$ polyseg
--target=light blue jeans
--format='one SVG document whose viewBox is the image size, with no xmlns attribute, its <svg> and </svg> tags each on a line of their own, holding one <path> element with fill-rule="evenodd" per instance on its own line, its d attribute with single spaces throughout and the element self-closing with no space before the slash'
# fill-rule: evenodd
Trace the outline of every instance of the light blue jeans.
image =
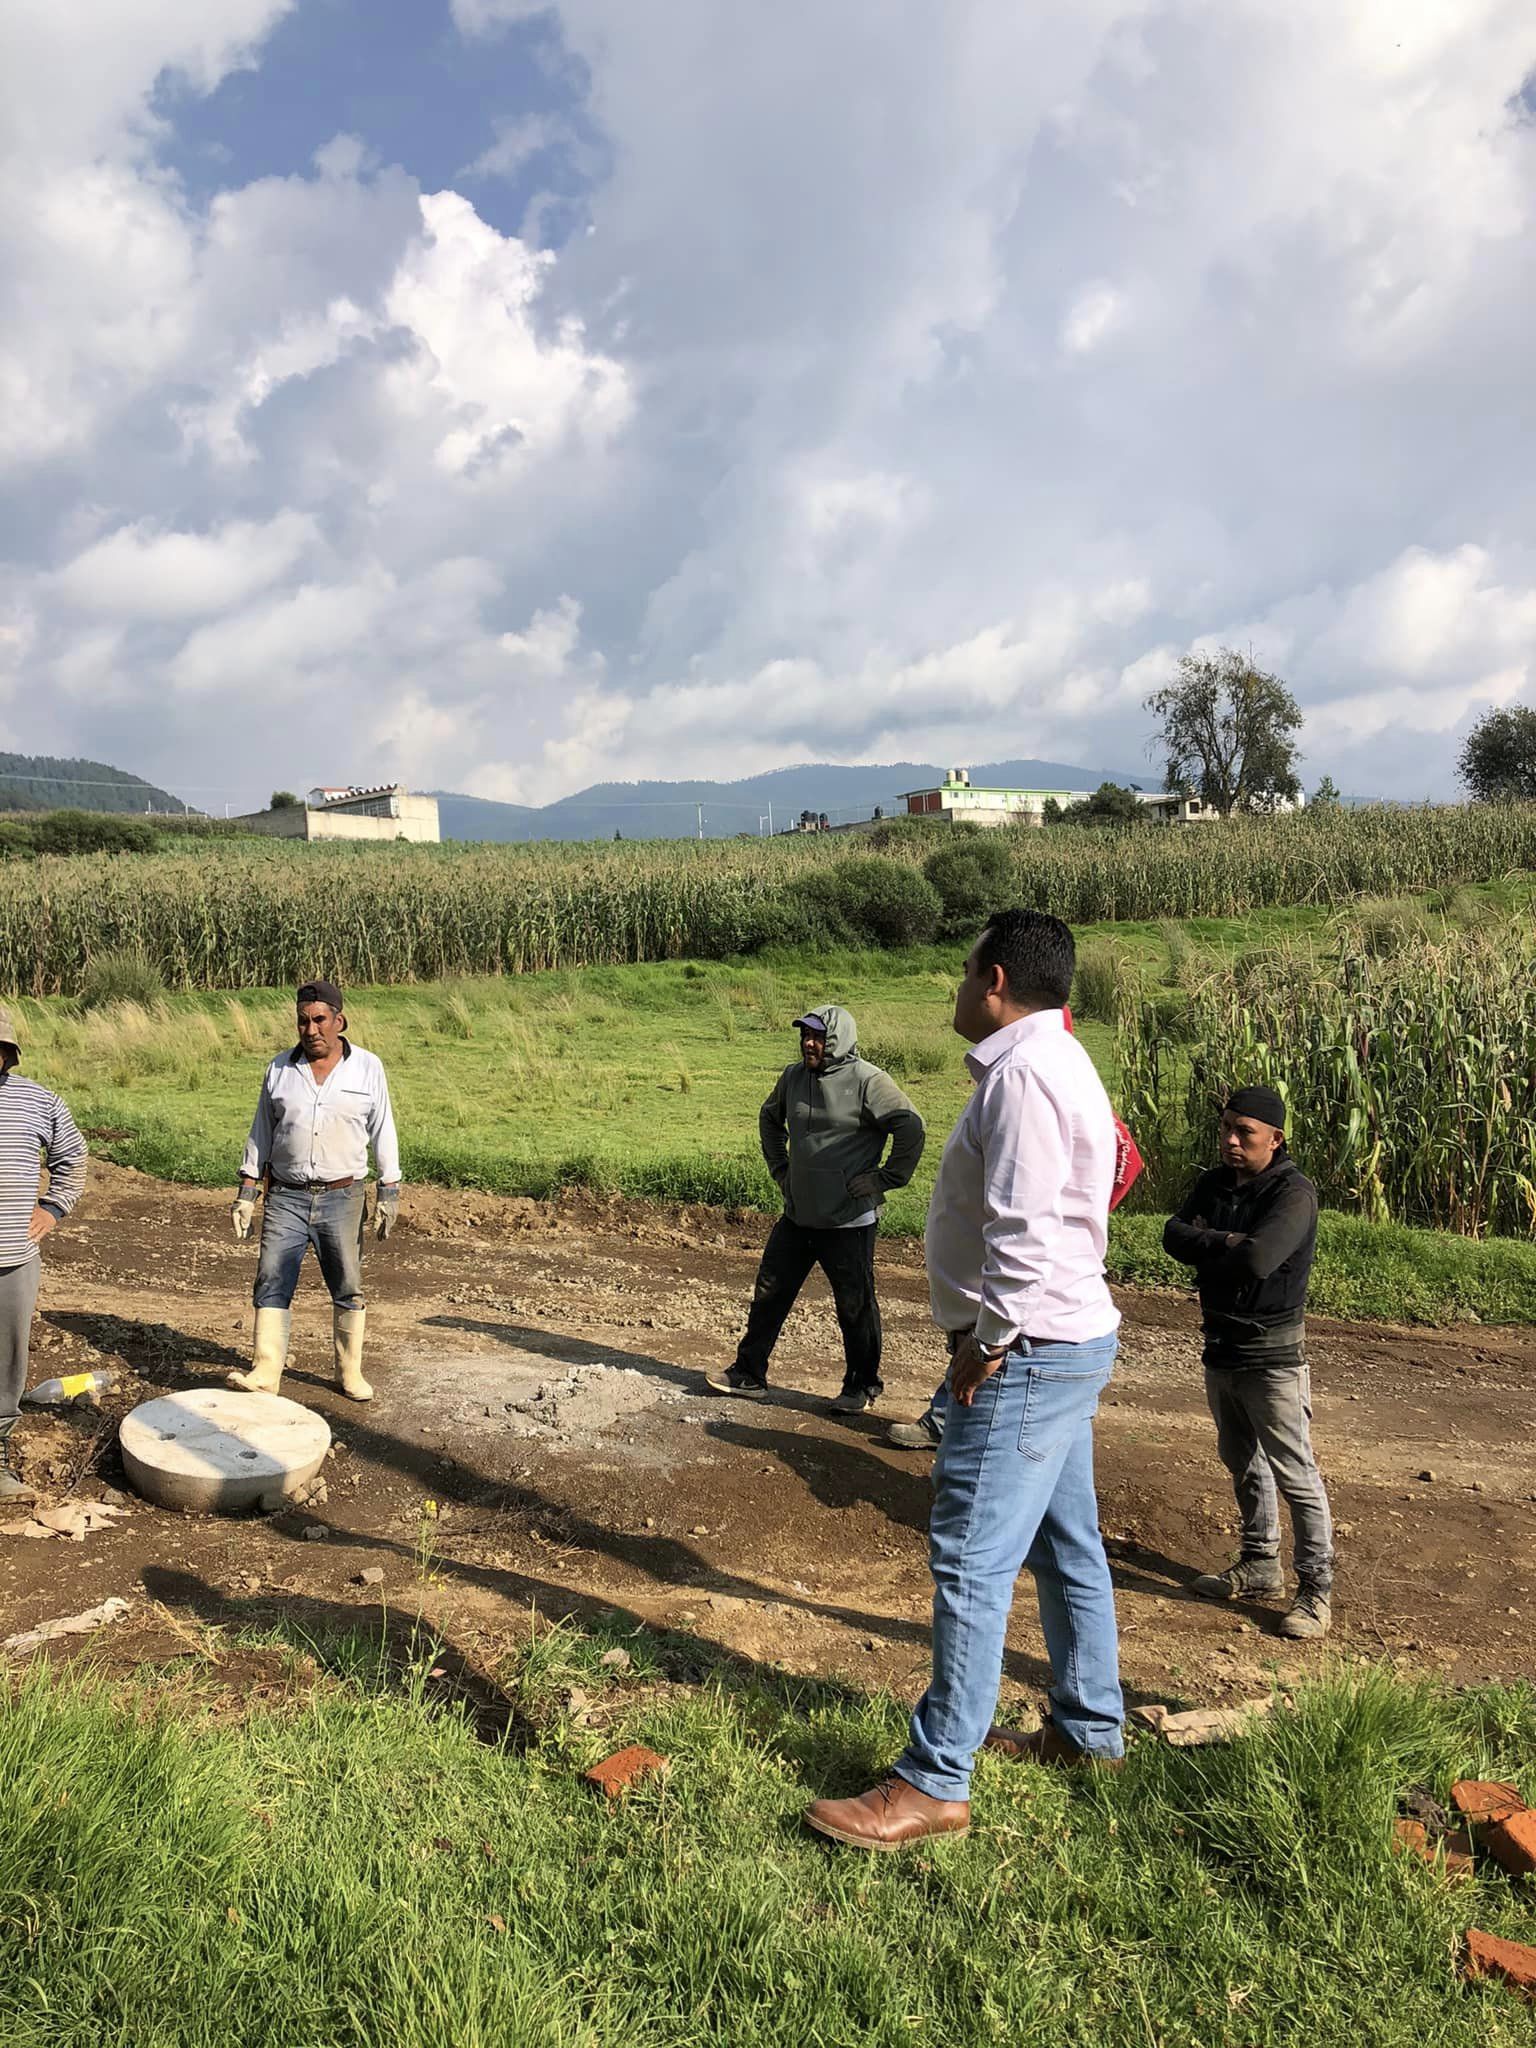
<svg viewBox="0 0 1536 2048">
<path fill-rule="evenodd" d="M 950 1400 L 933 1474 L 935 1494 L 930 1526 L 930 1562 L 935 1583 L 932 1679 L 912 1718 L 909 1744 L 894 1768 L 902 1778 L 936 1799 L 966 1800 L 974 1761 L 994 1716 L 1015 1582 L 1026 1563 L 1034 1576 L 1052 1677 L 1049 1699 L 1053 1724 L 1069 1741 L 1090 1754 L 1110 1758 L 1123 1755 L 1123 1709 L 1112 1584 L 1099 1526 L 1093 1470 L 1092 1419 L 1112 1372 L 1119 1344 L 1114 1336 L 1089 1344 L 1019 1344 L 966 1407 Z"/>
<path fill-rule="evenodd" d="M 361 1253 L 364 1219 L 365 1184 L 360 1181 L 341 1189 L 301 1190 L 272 1184 L 265 1198 L 257 1276 L 253 1291 L 255 1308 L 291 1308 L 306 1250 L 313 1248 L 334 1306 L 347 1311 L 363 1308 Z"/>
</svg>

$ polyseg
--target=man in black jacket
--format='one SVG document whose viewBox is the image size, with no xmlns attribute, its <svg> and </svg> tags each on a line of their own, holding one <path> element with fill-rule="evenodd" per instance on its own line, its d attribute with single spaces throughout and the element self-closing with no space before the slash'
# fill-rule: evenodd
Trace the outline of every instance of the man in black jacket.
<svg viewBox="0 0 1536 2048">
<path fill-rule="evenodd" d="M 1333 1565 L 1332 1528 L 1328 1500 L 1310 1440 L 1311 1403 L 1303 1317 L 1317 1231 L 1317 1193 L 1286 1150 L 1284 1101 L 1271 1087 L 1246 1087 L 1231 1095 L 1220 1122 L 1221 1166 L 1202 1175 L 1163 1235 L 1169 1255 L 1194 1268 L 1201 1305 L 1207 1397 L 1217 1426 L 1218 1453 L 1232 1475 L 1242 1526 L 1241 1554 L 1227 1570 L 1197 1577 L 1191 1590 L 1211 1600 L 1284 1592 L 1277 1493 L 1284 1496 L 1292 1519 L 1299 1590 L 1278 1631 L 1291 1639 L 1316 1639 L 1328 1633 Z"/>
</svg>

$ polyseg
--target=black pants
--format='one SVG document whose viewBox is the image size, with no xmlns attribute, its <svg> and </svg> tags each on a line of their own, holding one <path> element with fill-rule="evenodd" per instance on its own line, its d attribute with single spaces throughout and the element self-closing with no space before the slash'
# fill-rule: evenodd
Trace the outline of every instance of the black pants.
<svg viewBox="0 0 1536 2048">
<path fill-rule="evenodd" d="M 757 1276 L 746 1331 L 738 1349 L 735 1368 L 766 1381 L 769 1356 L 812 1268 L 819 1265 L 830 1284 L 843 1340 L 846 1364 L 844 1388 L 881 1392 L 882 1329 L 875 1289 L 873 1257 L 877 1228 L 875 1224 L 848 1229 L 808 1229 L 782 1216 L 769 1235 Z"/>
</svg>

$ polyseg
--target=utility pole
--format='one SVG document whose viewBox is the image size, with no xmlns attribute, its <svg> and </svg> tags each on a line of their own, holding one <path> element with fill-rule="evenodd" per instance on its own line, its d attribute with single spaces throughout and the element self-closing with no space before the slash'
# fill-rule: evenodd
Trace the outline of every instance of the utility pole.
<svg viewBox="0 0 1536 2048">
<path fill-rule="evenodd" d="M 702 841 L 704 836 L 703 805 L 699 803 L 696 807 L 697 811 L 697 838 Z"/>
<path fill-rule="evenodd" d="M 768 809 L 769 836 L 774 836 L 773 809 L 772 803 L 770 798 Z"/>
</svg>

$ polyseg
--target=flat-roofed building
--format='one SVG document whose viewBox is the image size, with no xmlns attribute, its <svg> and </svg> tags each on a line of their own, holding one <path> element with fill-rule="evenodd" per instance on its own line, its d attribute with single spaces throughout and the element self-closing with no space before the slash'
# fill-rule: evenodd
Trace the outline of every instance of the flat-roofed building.
<svg viewBox="0 0 1536 2048">
<path fill-rule="evenodd" d="M 250 830 L 285 839 L 436 843 L 440 840 L 438 804 L 435 798 L 411 794 L 403 785 L 368 786 L 316 786 L 302 803 L 248 815 L 236 821 Z"/>
</svg>

